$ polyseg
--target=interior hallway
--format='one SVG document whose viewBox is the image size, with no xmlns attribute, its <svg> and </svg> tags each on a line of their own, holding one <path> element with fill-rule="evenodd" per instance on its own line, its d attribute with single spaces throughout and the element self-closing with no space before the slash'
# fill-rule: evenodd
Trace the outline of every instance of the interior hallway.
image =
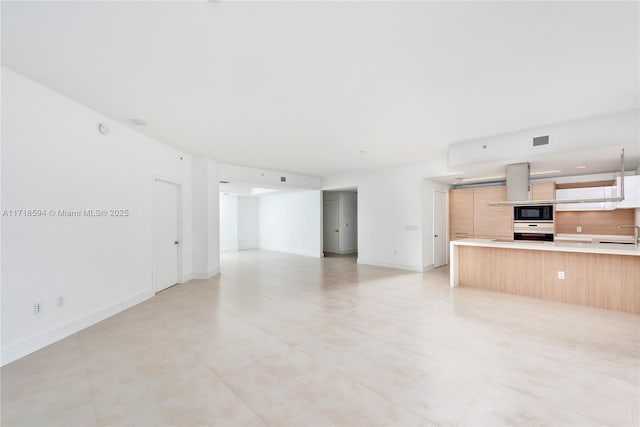
<svg viewBox="0 0 640 427">
<path fill-rule="evenodd" d="M 597 424 L 638 425 L 640 318 L 634 315 L 464 288 L 449 289 L 446 268 L 420 274 L 355 264 L 354 257 L 313 258 L 261 251 L 248 251 L 222 255 L 222 275 L 210 280 L 197 280 L 170 288 L 146 302 L 2 368 L 2 424 L 137 425 L 260 425 L 264 424 L 325 425 L 429 425 L 436 424 L 459 425 L 593 425 Z"/>
</svg>

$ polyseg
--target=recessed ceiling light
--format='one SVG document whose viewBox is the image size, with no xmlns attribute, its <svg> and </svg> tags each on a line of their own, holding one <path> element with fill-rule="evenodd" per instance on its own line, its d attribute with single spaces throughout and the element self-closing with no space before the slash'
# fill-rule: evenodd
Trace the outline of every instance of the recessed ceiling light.
<svg viewBox="0 0 640 427">
<path fill-rule="evenodd" d="M 580 165 L 575 167 L 577 168 L 575 169 L 585 169 L 588 167 L 584 165 Z"/>
<path fill-rule="evenodd" d="M 148 123 L 146 121 L 138 118 L 132 118 L 128 121 L 132 124 L 138 126 L 144 126 Z"/>
</svg>

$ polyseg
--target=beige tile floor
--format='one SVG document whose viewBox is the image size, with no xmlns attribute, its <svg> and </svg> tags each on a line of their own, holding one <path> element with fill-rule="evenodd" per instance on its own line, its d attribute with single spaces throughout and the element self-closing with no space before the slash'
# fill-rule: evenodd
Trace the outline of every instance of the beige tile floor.
<svg viewBox="0 0 640 427">
<path fill-rule="evenodd" d="M 470 289 L 448 287 L 448 272 L 444 268 L 422 274 L 358 265 L 349 257 L 317 259 L 259 251 L 223 255 L 223 274 L 211 280 L 196 280 L 168 289 L 152 299 L 2 368 L 2 425 L 8 425 L 438 425 L 576 425 L 640 425 L 640 316 Z"/>
</svg>

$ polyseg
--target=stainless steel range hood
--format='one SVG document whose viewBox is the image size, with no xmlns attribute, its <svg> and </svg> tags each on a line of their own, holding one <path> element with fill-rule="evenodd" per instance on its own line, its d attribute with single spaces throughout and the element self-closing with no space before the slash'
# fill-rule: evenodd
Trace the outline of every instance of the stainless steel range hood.
<svg viewBox="0 0 640 427">
<path fill-rule="evenodd" d="M 590 199 L 536 200 L 529 200 L 528 192 L 529 184 L 529 163 L 525 163 L 511 164 L 506 166 L 506 171 L 507 201 L 495 202 L 490 203 L 491 206 L 516 206 L 537 205 L 585 203 L 619 202 L 624 200 L 624 149 L 622 149 L 620 160 L 620 189 L 619 196 L 615 197 Z"/>
<path fill-rule="evenodd" d="M 529 189 L 529 182 L 530 164 L 525 162 L 525 163 L 510 164 L 506 166 L 506 185 L 507 189 L 506 198 L 507 201 L 520 201 L 528 199 Z"/>
</svg>

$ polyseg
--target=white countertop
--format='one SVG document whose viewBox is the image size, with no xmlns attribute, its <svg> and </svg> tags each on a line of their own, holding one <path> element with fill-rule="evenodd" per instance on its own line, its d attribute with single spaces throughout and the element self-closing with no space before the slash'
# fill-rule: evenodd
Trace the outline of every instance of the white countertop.
<svg viewBox="0 0 640 427">
<path fill-rule="evenodd" d="M 592 253 L 618 255 L 623 255 L 640 256 L 640 248 L 634 245 L 616 244 L 574 242 L 566 241 L 544 242 L 518 241 L 509 241 L 489 239 L 464 239 L 460 240 L 451 241 L 451 246 L 470 246 L 487 247 L 511 249 L 571 252 Z"/>
<path fill-rule="evenodd" d="M 603 241 L 608 242 L 628 242 L 633 243 L 634 239 L 634 235 L 601 235 L 579 234 L 557 234 L 553 240 L 560 241 L 567 241 L 594 242 L 598 243 Z"/>
</svg>

